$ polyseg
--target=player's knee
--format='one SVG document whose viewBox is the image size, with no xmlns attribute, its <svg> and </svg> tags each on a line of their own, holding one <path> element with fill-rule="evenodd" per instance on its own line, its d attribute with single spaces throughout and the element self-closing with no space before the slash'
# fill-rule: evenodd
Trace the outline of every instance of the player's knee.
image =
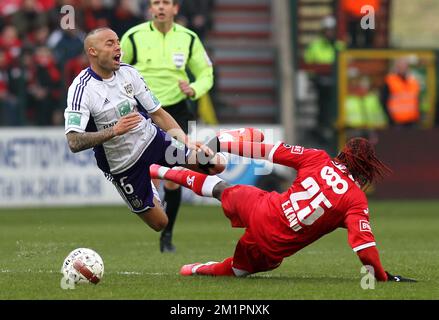
<svg viewBox="0 0 439 320">
<path fill-rule="evenodd" d="M 222 181 L 223 182 L 218 183 L 213 189 L 212 193 L 215 198 L 221 201 L 222 193 L 223 195 L 224 190 L 232 186 L 226 182 Z"/>
<path fill-rule="evenodd" d="M 161 219 L 153 222 L 153 223 L 150 224 L 151 228 L 155 231 L 159 232 L 166 228 L 166 227 L 168 223 L 168 219 L 169 218 L 165 217 Z"/>
<path fill-rule="evenodd" d="M 151 228 L 155 231 L 159 232 L 161 231 L 167 226 L 168 222 L 168 218 L 165 212 L 161 210 L 156 207 L 157 208 L 152 208 L 148 210 L 148 211 L 138 216 Z"/>
<path fill-rule="evenodd" d="M 222 173 L 225 169 L 227 164 L 227 159 L 224 154 L 220 153 L 216 153 L 215 158 L 211 160 L 213 162 L 214 166 L 211 168 L 209 168 L 210 173 L 208 174 L 215 175 Z"/>
<path fill-rule="evenodd" d="M 208 174 L 210 175 L 214 175 L 221 174 L 225 169 L 227 167 L 223 164 L 216 164 L 212 167 L 208 168 Z"/>
</svg>

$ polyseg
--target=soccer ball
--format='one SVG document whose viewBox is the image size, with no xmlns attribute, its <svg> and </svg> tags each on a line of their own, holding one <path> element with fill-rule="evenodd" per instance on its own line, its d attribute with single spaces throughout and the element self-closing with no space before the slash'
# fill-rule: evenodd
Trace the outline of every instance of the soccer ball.
<svg viewBox="0 0 439 320">
<path fill-rule="evenodd" d="M 104 264 L 102 259 L 98 253 L 91 249 L 87 248 L 77 248 L 68 254 L 64 261 L 62 266 L 61 271 L 65 279 L 75 284 L 84 283 L 91 283 L 96 284 L 102 279 L 104 272 Z"/>
</svg>

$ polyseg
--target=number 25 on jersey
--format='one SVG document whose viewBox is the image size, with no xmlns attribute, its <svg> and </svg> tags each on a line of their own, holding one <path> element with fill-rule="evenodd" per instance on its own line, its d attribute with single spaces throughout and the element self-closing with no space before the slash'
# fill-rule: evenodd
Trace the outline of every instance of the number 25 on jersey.
<svg viewBox="0 0 439 320">
<path fill-rule="evenodd" d="M 283 204 L 282 207 L 285 215 L 290 222 L 290 227 L 296 231 L 302 229 L 299 222 L 304 225 L 310 226 L 325 213 L 325 209 L 321 206 L 324 204 L 326 208 L 331 208 L 332 204 L 327 198 L 321 190 L 319 185 L 313 177 L 307 177 L 301 184 L 305 190 L 290 194 L 290 200 Z M 340 177 L 338 173 L 331 167 L 326 166 L 321 169 L 320 175 L 336 194 L 341 195 L 345 193 L 348 189 L 348 183 Z M 299 201 L 305 201 L 306 206 L 301 208 L 299 205 Z M 288 208 L 289 203 L 291 203 L 291 207 Z"/>
</svg>

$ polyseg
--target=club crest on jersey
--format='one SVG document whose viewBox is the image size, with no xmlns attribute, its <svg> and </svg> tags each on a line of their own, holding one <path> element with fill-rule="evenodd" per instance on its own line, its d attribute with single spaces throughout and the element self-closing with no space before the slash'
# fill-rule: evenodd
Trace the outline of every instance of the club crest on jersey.
<svg viewBox="0 0 439 320">
<path fill-rule="evenodd" d="M 360 220 L 359 222 L 360 226 L 359 224 L 360 230 L 362 232 L 370 232 L 372 231 L 370 225 L 370 223 L 366 220 Z"/>
<path fill-rule="evenodd" d="M 173 56 L 173 60 L 176 67 L 178 69 L 182 68 L 184 64 L 185 60 L 185 55 L 182 53 L 174 53 Z"/>
<path fill-rule="evenodd" d="M 128 83 L 124 85 L 124 89 L 125 89 L 127 95 L 131 97 L 134 96 L 134 92 L 133 85 L 130 83 Z"/>
<path fill-rule="evenodd" d="M 300 146 L 292 146 L 291 153 L 296 154 L 303 154 L 304 150 L 304 147 Z"/>
</svg>

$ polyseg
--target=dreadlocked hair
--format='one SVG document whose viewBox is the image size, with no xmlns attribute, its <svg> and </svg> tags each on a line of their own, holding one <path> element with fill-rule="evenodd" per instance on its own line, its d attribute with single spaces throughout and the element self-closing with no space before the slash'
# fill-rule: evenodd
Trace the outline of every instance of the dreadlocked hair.
<svg viewBox="0 0 439 320">
<path fill-rule="evenodd" d="M 355 137 L 349 140 L 341 152 L 337 155 L 336 160 L 346 166 L 353 177 L 360 184 L 362 188 L 366 188 L 371 184 L 383 178 L 392 172 L 390 168 L 388 167 L 376 157 L 376 154 L 373 146 L 367 139 Z"/>
</svg>

